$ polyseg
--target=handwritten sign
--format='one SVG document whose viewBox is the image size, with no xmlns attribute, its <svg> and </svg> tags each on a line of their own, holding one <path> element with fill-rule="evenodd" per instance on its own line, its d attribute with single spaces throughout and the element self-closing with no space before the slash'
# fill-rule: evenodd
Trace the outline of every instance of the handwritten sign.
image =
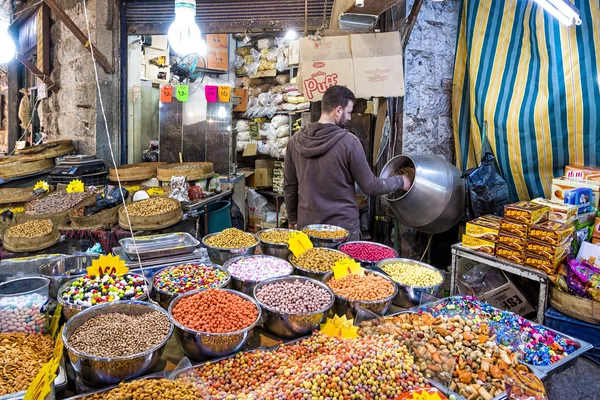
<svg viewBox="0 0 600 400">
<path fill-rule="evenodd" d="M 67 194 L 68 193 L 79 193 L 84 192 L 84 183 L 81 181 L 77 179 L 70 181 L 66 189 Z"/>
<path fill-rule="evenodd" d="M 176 98 L 181 102 L 187 102 L 189 99 L 189 89 L 188 85 L 178 85 L 176 88 Z"/>
<path fill-rule="evenodd" d="M 206 85 L 205 88 L 205 94 L 207 102 L 212 103 L 217 102 L 218 91 L 218 87 L 216 86 L 210 85 Z"/>
<path fill-rule="evenodd" d="M 96 260 L 92 261 L 92 265 L 86 269 L 88 275 L 100 275 L 109 274 L 122 275 L 128 272 L 128 269 L 125 265 L 125 261 L 121 260 L 118 256 L 111 255 L 101 256 Z"/>
<path fill-rule="evenodd" d="M 173 87 L 170 85 L 165 85 L 161 87 L 160 100 L 161 102 L 166 103 L 170 103 L 172 102 L 173 92 Z"/>
<path fill-rule="evenodd" d="M 359 263 L 349 258 L 345 258 L 336 262 L 332 268 L 334 272 L 334 279 L 338 280 L 350 274 L 355 274 L 360 276 L 364 276 L 364 270 Z"/>
<path fill-rule="evenodd" d="M 302 254 L 313 247 L 313 245 L 309 238 L 306 234 L 302 232 L 298 232 L 290 237 L 288 241 L 288 248 L 294 255 L 297 259 Z"/>
<path fill-rule="evenodd" d="M 54 312 L 54 314 L 49 327 L 49 333 L 52 338 L 56 337 L 56 335 L 59 329 L 59 323 L 61 318 L 62 308 L 62 304 L 59 303 L 56 308 Z"/>
<path fill-rule="evenodd" d="M 48 191 L 49 189 L 49 185 L 46 181 L 42 181 L 42 180 L 37 182 L 33 189 L 34 192 L 39 189 L 42 191 Z"/>
<path fill-rule="evenodd" d="M 231 90 L 231 86 L 219 86 L 218 94 L 220 103 L 221 102 L 225 102 L 226 103 L 230 101 Z"/>
<path fill-rule="evenodd" d="M 331 337 L 346 338 L 354 338 L 358 337 L 358 326 L 353 326 L 353 319 L 348 320 L 345 316 L 340 317 L 335 314 L 334 318 L 328 318 L 325 324 L 321 324 L 321 332 Z"/>
</svg>

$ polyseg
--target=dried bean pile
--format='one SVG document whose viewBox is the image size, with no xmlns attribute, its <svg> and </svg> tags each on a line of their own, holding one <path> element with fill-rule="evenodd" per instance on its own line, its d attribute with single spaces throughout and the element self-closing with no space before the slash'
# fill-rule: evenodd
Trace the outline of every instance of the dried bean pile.
<svg viewBox="0 0 600 400">
<path fill-rule="evenodd" d="M 141 353 L 161 343 L 169 334 L 171 325 L 168 317 L 161 312 L 153 311 L 138 315 L 129 315 L 121 313 L 109 313 L 99 315 L 88 320 L 75 330 L 69 339 L 70 345 L 76 350 L 89 355 L 100 357 L 123 357 Z"/>
<path fill-rule="evenodd" d="M 18 224 L 13 226 L 6 231 L 5 235 L 6 237 L 23 238 L 27 238 L 40 237 L 48 235 L 52 233 L 53 225 L 52 220 L 33 220 Z"/>
<path fill-rule="evenodd" d="M 267 279 L 280 276 L 291 275 L 293 271 L 293 266 L 288 262 L 279 258 L 267 256 L 252 256 L 250 257 L 244 257 L 228 266 L 228 271 L 230 272 L 231 276 L 243 281 L 251 281 L 258 282 Z"/>
<path fill-rule="evenodd" d="M 170 212 L 179 209 L 179 204 L 171 199 L 164 198 L 158 197 L 151 198 L 135 202 L 132 204 L 127 206 L 127 210 L 131 216 L 149 216 L 158 215 Z"/>
<path fill-rule="evenodd" d="M 338 239 L 346 237 L 350 234 L 348 231 L 342 228 L 335 230 L 324 230 L 308 229 L 304 229 L 301 231 L 310 236 L 322 239 Z"/>
<path fill-rule="evenodd" d="M 182 298 L 181 298 L 172 309 L 172 314 L 174 319 L 185 327 L 201 332 L 214 333 L 224 333 L 237 331 L 245 328 L 255 323 L 258 317 L 258 311 L 254 303 L 236 294 L 220 289 L 208 289 Z"/>
<path fill-rule="evenodd" d="M 395 251 L 387 247 L 372 243 L 348 243 L 350 244 L 345 244 L 339 247 L 339 250 L 347 254 L 352 258 L 363 261 L 376 262 L 386 259 L 396 257 Z"/>
<path fill-rule="evenodd" d="M 224 271 L 209 264 L 197 264 L 190 263 L 173 266 L 165 269 L 159 272 L 154 278 L 154 284 L 156 289 L 171 293 L 185 293 L 193 290 L 211 287 L 221 287 L 227 279 L 227 275 Z"/>
<path fill-rule="evenodd" d="M 87 198 L 89 194 L 85 192 L 70 193 L 64 192 L 56 192 L 27 203 L 26 208 L 26 213 L 32 215 L 41 215 L 59 213 L 67 210 L 73 207 Z"/>
<path fill-rule="evenodd" d="M 293 281 L 276 281 L 265 285 L 259 288 L 256 293 L 256 299 L 267 307 L 281 312 L 290 314 L 309 313 L 324 309 L 331 303 L 332 297 L 329 291 L 309 281 L 302 279 L 298 279 Z"/>
<path fill-rule="evenodd" d="M 0 336 L 0 396 L 28 389 L 29 385 L 45 363 L 52 357 L 54 345 L 50 336 L 39 334 L 11 333 L 2 333 Z"/>
<path fill-rule="evenodd" d="M 81 400 L 148 400 L 152 399 L 169 400 L 194 400 L 206 398 L 203 391 L 198 387 L 192 383 L 161 378 L 162 379 L 146 379 L 120 383 L 119 386 L 106 392 L 87 396 Z"/>
<path fill-rule="evenodd" d="M 257 244 L 257 239 L 252 235 L 235 228 L 228 228 L 215 235 L 205 239 L 205 243 L 209 246 L 217 248 L 229 249 L 238 248 L 243 248 L 253 246 Z"/>
<path fill-rule="evenodd" d="M 421 265 L 413 263 L 399 262 L 397 263 L 387 264 L 382 267 L 382 270 L 390 276 L 394 281 L 407 286 L 418 287 L 428 287 L 438 285 L 443 282 L 443 277 L 441 273 Z"/>
<path fill-rule="evenodd" d="M 385 299 L 393 295 L 395 290 L 395 285 L 383 277 L 368 273 L 363 276 L 355 274 L 350 274 L 340 279 L 331 279 L 326 283 L 334 292 L 338 296 L 342 297 L 346 299 L 362 301 L 372 301 Z"/>
<path fill-rule="evenodd" d="M 301 268 L 316 272 L 329 272 L 338 260 L 350 257 L 342 253 L 324 248 L 311 248 L 298 257 L 292 256 L 291 262 Z"/>
<path fill-rule="evenodd" d="M 277 230 L 272 230 L 260 233 L 259 235 L 259 239 L 264 242 L 274 244 L 288 244 L 289 238 L 294 234 L 299 232 L 295 230 L 279 229 L 275 229 Z"/>
</svg>

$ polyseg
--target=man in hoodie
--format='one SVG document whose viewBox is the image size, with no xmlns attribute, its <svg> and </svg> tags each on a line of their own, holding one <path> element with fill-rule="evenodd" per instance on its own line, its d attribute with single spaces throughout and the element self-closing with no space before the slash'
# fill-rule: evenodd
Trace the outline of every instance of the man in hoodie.
<svg viewBox="0 0 600 400">
<path fill-rule="evenodd" d="M 290 228 L 302 227 L 311 224 L 330 224 L 346 228 L 350 233 L 349 240 L 360 240 L 360 229 L 359 212 L 356 200 L 355 182 L 369 196 L 388 194 L 401 189 L 408 190 L 411 184 L 408 177 L 394 176 L 387 178 L 377 178 L 372 172 L 359 139 L 343 128 L 350 119 L 356 99 L 351 90 L 341 86 L 331 86 L 324 94 L 321 105 L 322 110 L 320 120 L 303 128 L 291 138 L 287 146 L 284 173 L 284 193 Z"/>
</svg>

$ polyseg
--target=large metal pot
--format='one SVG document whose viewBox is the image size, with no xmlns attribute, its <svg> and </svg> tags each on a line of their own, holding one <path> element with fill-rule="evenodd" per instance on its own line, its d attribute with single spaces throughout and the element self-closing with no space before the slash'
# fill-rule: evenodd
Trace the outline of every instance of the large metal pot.
<svg viewBox="0 0 600 400">
<path fill-rule="evenodd" d="M 438 156 L 432 155 L 401 155 L 393 158 L 386 164 L 381 173 L 381 177 L 385 178 L 395 175 L 400 168 L 411 166 L 415 167 L 415 177 L 411 188 L 401 196 L 394 198 L 388 195 L 384 196 L 396 216 L 403 224 L 427 233 L 434 234 L 446 231 L 456 224 L 463 214 L 465 202 L 465 186 L 461 171 L 453 165 Z"/>
</svg>

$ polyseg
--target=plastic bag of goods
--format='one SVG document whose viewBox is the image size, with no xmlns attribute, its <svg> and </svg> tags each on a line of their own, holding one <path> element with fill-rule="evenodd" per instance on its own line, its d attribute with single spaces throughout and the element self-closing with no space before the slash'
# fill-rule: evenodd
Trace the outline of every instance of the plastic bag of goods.
<svg viewBox="0 0 600 400">
<path fill-rule="evenodd" d="M 289 136 L 290 130 L 289 125 L 287 124 L 279 126 L 276 130 L 277 138 L 281 138 Z"/>
<path fill-rule="evenodd" d="M 265 137 L 269 140 L 275 140 L 277 137 L 277 132 L 271 123 L 264 123 L 261 127 L 260 131 L 260 135 Z"/>
<path fill-rule="evenodd" d="M 281 85 L 285 84 L 289 82 L 289 75 L 281 74 L 276 76 L 275 80 Z"/>
<path fill-rule="evenodd" d="M 298 105 L 294 104 L 287 103 L 283 103 L 282 106 L 282 110 L 287 111 L 294 111 L 297 109 Z"/>
<path fill-rule="evenodd" d="M 296 110 L 299 111 L 305 111 L 310 109 L 310 102 L 305 102 L 297 105 Z"/>
<path fill-rule="evenodd" d="M 282 104 L 283 102 L 283 95 L 281 94 L 272 94 L 270 100 L 270 106 L 277 106 Z"/>
<path fill-rule="evenodd" d="M 175 199 L 181 202 L 190 202 L 189 195 L 189 185 L 187 181 L 187 176 L 182 176 L 178 177 L 174 175 L 171 179 L 171 192 L 168 197 Z"/>
<path fill-rule="evenodd" d="M 238 68 L 243 67 L 241 66 L 245 65 L 246 61 L 243 56 L 237 55 L 236 56 L 234 62 L 235 67 Z"/>
<path fill-rule="evenodd" d="M 276 47 L 273 47 L 269 48 L 261 49 L 261 52 L 264 57 L 266 57 L 267 61 L 271 62 L 275 62 L 277 60 L 278 52 L 278 48 Z"/>
<path fill-rule="evenodd" d="M 266 59 L 261 59 L 259 63 L 259 69 L 260 71 L 265 70 L 270 70 L 275 68 L 276 67 L 276 63 L 271 61 L 267 61 Z"/>
<path fill-rule="evenodd" d="M 282 137 L 276 140 L 277 144 L 280 149 L 282 148 L 286 148 L 288 143 L 290 139 L 289 136 L 285 136 L 287 137 Z"/>
<path fill-rule="evenodd" d="M 257 45 L 258 49 L 262 50 L 263 49 L 267 49 L 274 46 L 274 40 L 271 38 L 265 38 L 263 39 L 258 40 Z"/>
<path fill-rule="evenodd" d="M 243 152 L 246 148 L 250 142 L 248 141 L 244 141 L 238 140 L 236 144 L 236 151 L 239 152 Z"/>
<path fill-rule="evenodd" d="M 238 132 L 242 132 L 250 130 L 249 129 L 249 121 L 247 120 L 241 119 L 236 122 L 236 129 Z"/>
<path fill-rule="evenodd" d="M 284 88 L 280 85 L 276 85 L 276 86 L 271 87 L 269 91 L 273 94 L 278 94 L 282 93 L 282 88 Z"/>
<path fill-rule="evenodd" d="M 249 188 L 248 193 L 248 199 L 247 201 L 249 214 L 254 216 L 263 217 L 266 219 L 267 213 L 267 205 L 268 203 L 265 197 L 257 193 L 254 188 Z"/>
<path fill-rule="evenodd" d="M 243 132 L 238 132 L 237 138 L 241 141 L 249 141 L 251 136 L 249 131 L 241 131 Z"/>
<path fill-rule="evenodd" d="M 250 46 L 246 47 L 240 47 L 236 48 L 236 55 L 244 57 L 243 56 L 249 55 L 252 49 L 252 47 L 248 47 Z"/>
<path fill-rule="evenodd" d="M 247 76 L 251 77 L 259 71 L 260 63 L 258 62 L 250 62 L 252 63 L 248 63 L 245 67 Z"/>
<path fill-rule="evenodd" d="M 258 100 L 260 105 L 262 106 L 266 106 L 270 105 L 270 103 L 271 97 L 269 93 L 260 93 L 258 96 Z"/>
<path fill-rule="evenodd" d="M 289 119 L 288 116 L 284 115 L 276 115 L 271 121 L 272 126 L 277 129 L 283 125 L 287 124 Z"/>
</svg>

